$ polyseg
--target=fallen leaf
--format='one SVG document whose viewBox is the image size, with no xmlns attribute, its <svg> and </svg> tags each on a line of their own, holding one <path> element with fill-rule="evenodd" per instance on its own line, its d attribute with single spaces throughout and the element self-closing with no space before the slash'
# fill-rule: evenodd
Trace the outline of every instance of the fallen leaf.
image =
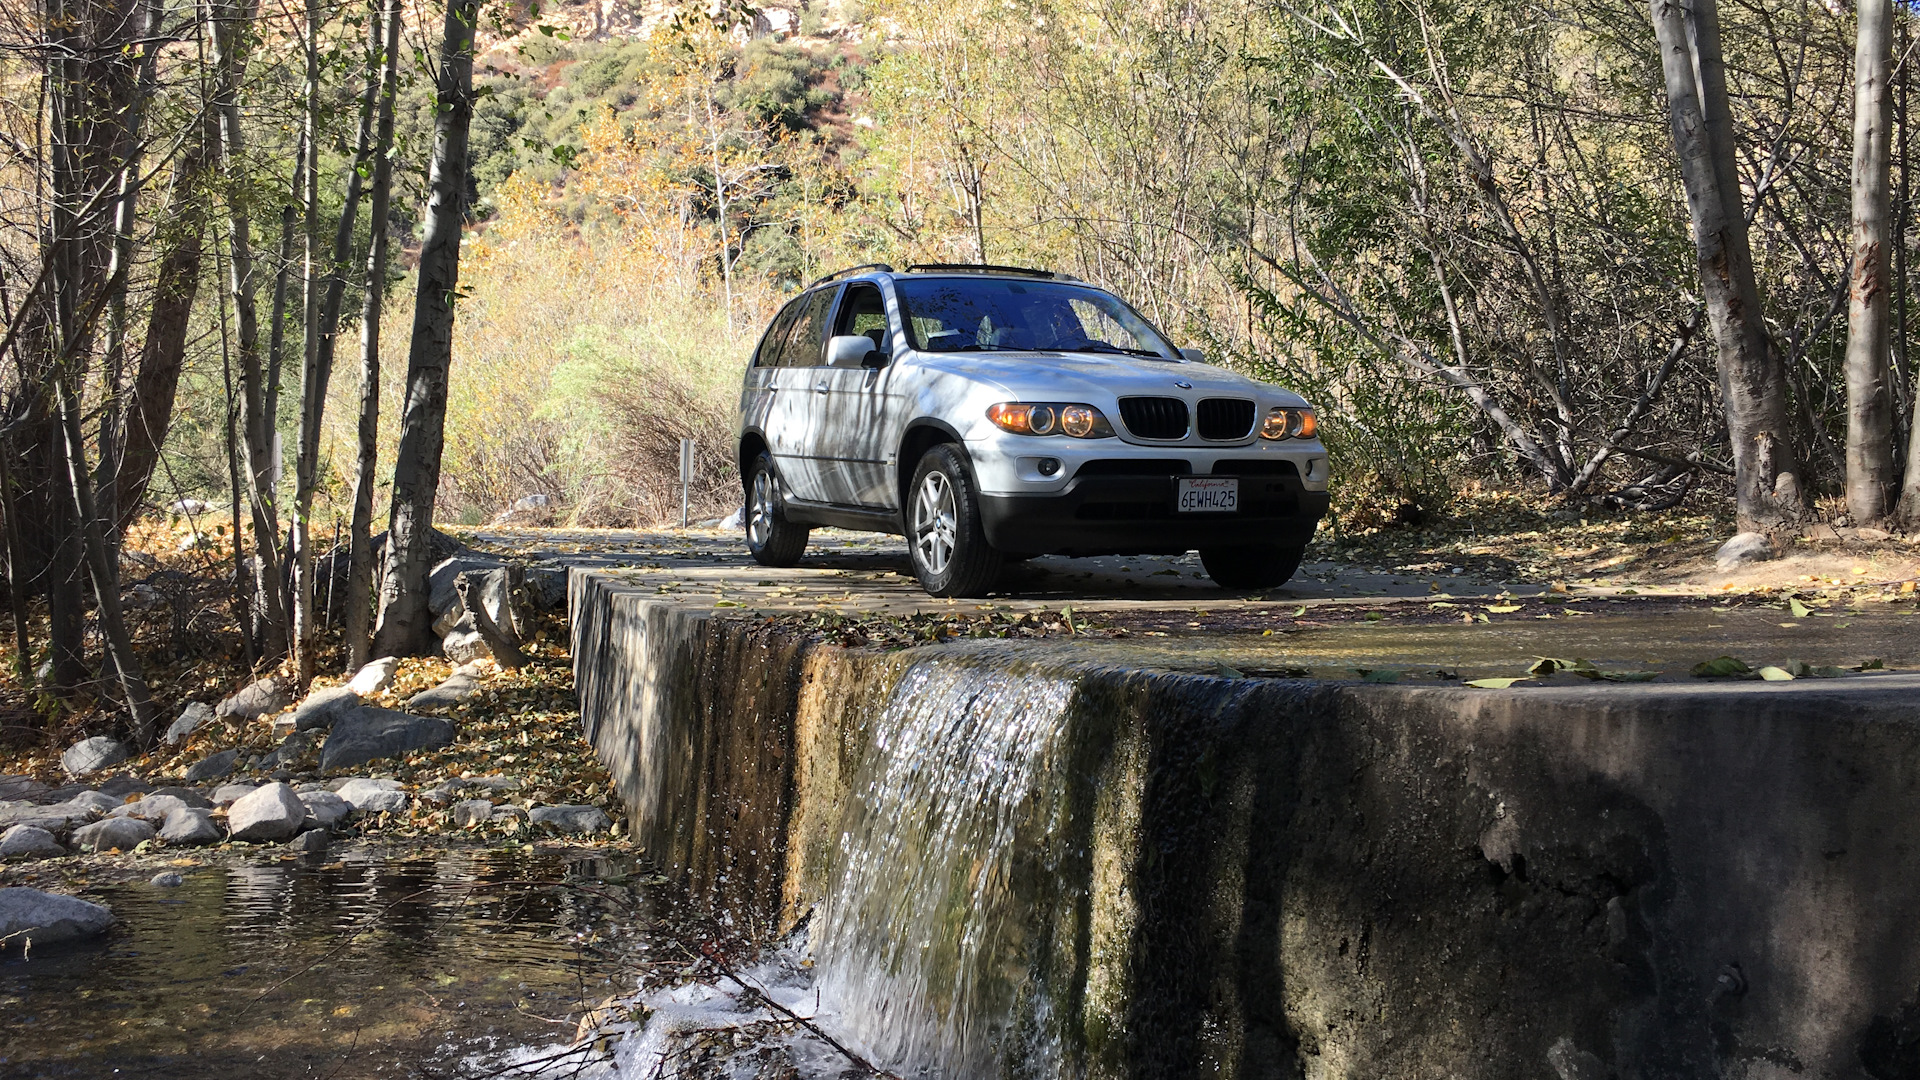
<svg viewBox="0 0 1920 1080">
<path fill-rule="evenodd" d="M 1796 678 L 1792 673 L 1780 667 L 1771 665 L 1762 667 L 1757 671 L 1761 679 L 1767 681 L 1791 681 Z"/>
<path fill-rule="evenodd" d="M 1522 605 L 1515 604 L 1513 605 L 1491 605 L 1486 608 L 1487 612 L 1503 614 L 1516 612 L 1522 610 Z"/>
<path fill-rule="evenodd" d="M 1477 688 L 1500 689 L 1509 688 L 1519 683 L 1530 681 L 1528 677 L 1499 677 L 1466 681 L 1464 685 Z"/>
<path fill-rule="evenodd" d="M 1789 611 L 1795 619 L 1807 617 L 1810 613 L 1810 609 L 1797 598 L 1789 598 L 1788 605 Z"/>
<path fill-rule="evenodd" d="M 1711 660 L 1702 662 L 1691 668 L 1691 674 L 1695 677 L 1727 677 L 1752 673 L 1752 669 L 1742 661 L 1729 656 L 1722 656 Z"/>
</svg>

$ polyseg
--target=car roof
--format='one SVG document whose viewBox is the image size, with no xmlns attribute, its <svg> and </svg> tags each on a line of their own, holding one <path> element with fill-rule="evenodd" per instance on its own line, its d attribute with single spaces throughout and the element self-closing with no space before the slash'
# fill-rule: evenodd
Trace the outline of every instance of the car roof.
<svg viewBox="0 0 1920 1080">
<path fill-rule="evenodd" d="M 1068 274 L 1040 269 L 990 264 L 955 264 L 939 263 L 910 265 L 903 272 L 883 263 L 871 263 L 845 268 L 826 275 L 810 283 L 803 292 L 832 283 L 851 280 L 895 280 L 906 277 L 942 277 L 975 276 L 1055 281 L 1064 283 L 1085 284 L 1081 279 Z"/>
</svg>

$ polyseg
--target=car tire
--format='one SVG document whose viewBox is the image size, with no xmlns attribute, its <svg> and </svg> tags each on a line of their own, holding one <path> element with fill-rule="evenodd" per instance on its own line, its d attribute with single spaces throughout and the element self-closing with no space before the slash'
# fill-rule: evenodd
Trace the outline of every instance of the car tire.
<svg viewBox="0 0 1920 1080">
<path fill-rule="evenodd" d="M 933 446 L 918 462 L 907 496 L 906 516 L 907 538 L 914 571 L 926 592 L 937 597 L 975 597 L 984 595 L 997 579 L 1004 563 L 1000 554 L 987 542 L 980 516 L 977 493 L 965 456 L 951 443 Z"/>
<path fill-rule="evenodd" d="M 808 543 L 810 528 L 786 520 L 777 479 L 769 454 L 762 450 L 750 465 L 746 489 L 745 526 L 749 551 L 756 563 L 773 567 L 792 567 L 799 561 Z"/>
<path fill-rule="evenodd" d="M 1230 589 L 1266 589 L 1282 585 L 1292 577 L 1304 557 L 1305 548 L 1274 545 L 1250 545 L 1200 549 L 1200 558 L 1207 573 L 1219 586 Z"/>
</svg>

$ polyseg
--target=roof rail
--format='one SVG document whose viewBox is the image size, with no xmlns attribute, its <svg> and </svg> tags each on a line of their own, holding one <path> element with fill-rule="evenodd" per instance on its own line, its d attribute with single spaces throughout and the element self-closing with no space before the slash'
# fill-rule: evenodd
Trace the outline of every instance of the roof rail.
<svg viewBox="0 0 1920 1080">
<path fill-rule="evenodd" d="M 858 265 L 834 271 L 807 285 L 807 289 L 865 270 L 876 270 L 889 273 L 893 272 L 893 268 L 888 264 L 876 262 Z"/>
<path fill-rule="evenodd" d="M 1011 274 L 1057 280 L 1072 281 L 1080 280 L 1070 275 L 1040 269 L 990 264 L 966 264 L 932 263 L 910 265 L 906 271 L 910 273 L 926 271 L 943 272 L 967 272 L 987 274 Z"/>
</svg>

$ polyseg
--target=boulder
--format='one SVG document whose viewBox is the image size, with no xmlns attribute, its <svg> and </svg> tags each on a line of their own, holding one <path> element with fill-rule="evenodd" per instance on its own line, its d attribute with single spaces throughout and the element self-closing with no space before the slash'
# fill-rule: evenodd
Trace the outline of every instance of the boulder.
<svg viewBox="0 0 1920 1080">
<path fill-rule="evenodd" d="M 277 782 L 257 789 L 233 803 L 228 812 L 228 827 L 234 839 L 249 842 L 264 842 L 285 840 L 293 836 L 301 827 L 307 817 L 307 808 L 290 786 Z"/>
<path fill-rule="evenodd" d="M 231 773 L 239 755 L 238 749 L 230 749 L 212 754 L 190 766 L 184 778 L 187 783 L 198 783 L 223 778 Z"/>
<path fill-rule="evenodd" d="M 409 797 L 397 781 L 358 778 L 347 781 L 335 793 L 358 811 L 368 813 L 390 812 L 404 809 L 408 805 Z"/>
<path fill-rule="evenodd" d="M 76 824 L 93 820 L 100 813 L 97 807 L 69 802 L 44 806 L 28 803 L 16 803 L 0 804 L 0 829 L 25 825 L 41 829 L 57 835 L 64 833 Z"/>
<path fill-rule="evenodd" d="M 534 824 L 547 826 L 559 832 L 583 834 L 603 831 L 611 827 L 611 820 L 599 807 L 581 805 L 559 805 L 538 807 L 531 810 L 528 816 Z"/>
<path fill-rule="evenodd" d="M 565 567 L 536 566 L 527 568 L 525 577 L 529 601 L 541 611 L 550 611 L 563 607 L 567 601 L 568 572 Z"/>
<path fill-rule="evenodd" d="M 447 559 L 435 565 L 429 574 L 429 610 L 438 618 L 461 606 L 455 587 L 456 579 L 460 573 L 471 571 L 482 572 L 502 569 L 504 564 L 502 560 L 470 555 L 464 555 Z"/>
<path fill-rule="evenodd" d="M 23 824 L 13 826 L 0 835 L 0 859 L 23 858 L 35 859 L 64 855 L 67 851 L 56 839 L 52 832 L 37 826 Z"/>
<path fill-rule="evenodd" d="M 47 785 L 29 776 L 17 775 L 0 775 L 0 800 L 32 800 L 47 793 L 50 789 Z"/>
<path fill-rule="evenodd" d="M 148 884 L 160 888 L 171 888 L 181 886 L 184 882 L 182 875 L 175 871 L 163 871 L 153 876 Z"/>
<path fill-rule="evenodd" d="M 176 720 L 170 725 L 164 736 L 164 742 L 168 745 L 177 745 L 206 723 L 212 721 L 215 717 L 213 707 L 203 702 L 192 702 L 187 705 Z"/>
<path fill-rule="evenodd" d="M 324 736 L 323 732 L 317 730 L 293 731 L 274 750 L 263 756 L 259 764 L 259 769 L 270 772 L 284 768 L 291 768 L 307 757 L 315 746 Z"/>
<path fill-rule="evenodd" d="M 529 821 L 529 812 L 522 807 L 511 805 L 502 805 L 494 808 L 490 817 L 491 823 L 503 825 L 516 825 Z"/>
<path fill-rule="evenodd" d="M 408 708 L 418 710 L 447 709 L 462 702 L 476 694 L 481 684 L 474 675 L 463 670 L 456 670 L 446 680 L 434 687 L 413 695 L 406 703 Z"/>
<path fill-rule="evenodd" d="M 398 658 L 389 656 L 376 659 L 363 666 L 345 687 L 361 697 L 373 696 L 390 686 L 394 675 L 399 665 Z"/>
<path fill-rule="evenodd" d="M 360 695 L 348 686 L 318 689 L 312 692 L 296 707 L 292 715 L 292 727 L 295 732 L 329 729 L 338 717 L 360 704 Z"/>
<path fill-rule="evenodd" d="M 250 684 L 219 703 L 214 710 L 219 718 L 248 721 L 283 710 L 289 703 L 290 687 L 287 682 L 276 677 L 267 677 Z"/>
<path fill-rule="evenodd" d="M 157 831 L 151 823 L 132 817 L 118 817 L 107 819 L 75 829 L 72 838 L 73 847 L 82 851 L 106 851 L 114 849 L 130 851 L 143 842 L 153 839 Z"/>
<path fill-rule="evenodd" d="M 82 776 L 101 771 L 127 760 L 130 755 L 129 749 L 123 744 L 109 736 L 96 736 L 81 741 L 68 748 L 61 756 L 62 767 L 72 776 Z"/>
<path fill-rule="evenodd" d="M 129 816 L 157 824 L 165 821 L 173 811 L 187 805 L 184 801 L 174 796 L 149 794 L 134 802 L 123 804 L 108 812 L 110 817 L 120 817 Z"/>
<path fill-rule="evenodd" d="M 299 793 L 299 798 L 308 808 L 308 822 L 323 828 L 330 828 L 342 821 L 352 813 L 355 806 L 335 793 L 323 790 Z"/>
<path fill-rule="evenodd" d="M 24 887 L 0 888 L 0 941 L 9 946 L 19 944 L 31 949 L 69 940 L 93 936 L 105 931 L 115 922 L 111 910 L 104 906 L 77 898 Z"/>
<path fill-rule="evenodd" d="M 214 822 L 209 810 L 188 807 L 178 810 L 168 817 L 158 834 L 159 838 L 170 845 L 181 846 L 201 846 L 219 842 L 223 836 L 221 829 Z"/>
<path fill-rule="evenodd" d="M 452 823 L 457 827 L 468 827 L 491 820 L 495 804 L 483 798 L 458 802 L 451 807 L 450 814 Z"/>
<path fill-rule="evenodd" d="M 259 784 L 250 782 L 242 782 L 222 785 L 214 790 L 211 799 L 213 806 L 218 807 L 228 806 L 233 803 L 258 789 Z"/>
<path fill-rule="evenodd" d="M 195 789 L 177 786 L 165 786 L 148 793 L 147 798 L 164 795 L 178 799 L 188 807 L 201 808 L 209 808 L 213 805 L 206 795 Z"/>
<path fill-rule="evenodd" d="M 1726 572 L 1753 563 L 1771 560 L 1778 556 L 1770 537 L 1763 533 L 1755 532 L 1743 532 L 1735 535 L 1717 549 L 1715 557 L 1717 569 Z"/>
<path fill-rule="evenodd" d="M 320 765 L 322 771 L 330 772 L 353 767 L 372 760 L 397 756 L 411 751 L 436 748 L 452 742 L 455 732 L 454 725 L 445 720 L 415 716 L 369 706 L 362 706 L 337 719 L 322 753 Z"/>
<path fill-rule="evenodd" d="M 483 635 L 473 628 L 470 620 L 462 617 L 442 637 L 442 652 L 455 663 L 463 665 L 479 659 L 492 658 L 494 654 Z M 435 694 L 449 684 L 444 683 L 439 687 L 415 695 L 414 701 Z"/>
<path fill-rule="evenodd" d="M 306 852 L 317 852 L 324 851 L 330 843 L 330 834 L 326 828 L 312 828 L 303 832 L 288 842 L 287 847 L 292 850 Z"/>
<path fill-rule="evenodd" d="M 87 808 L 97 813 L 105 813 L 122 804 L 123 800 L 105 792 L 93 791 L 82 791 L 71 796 L 63 805 Z"/>
</svg>

